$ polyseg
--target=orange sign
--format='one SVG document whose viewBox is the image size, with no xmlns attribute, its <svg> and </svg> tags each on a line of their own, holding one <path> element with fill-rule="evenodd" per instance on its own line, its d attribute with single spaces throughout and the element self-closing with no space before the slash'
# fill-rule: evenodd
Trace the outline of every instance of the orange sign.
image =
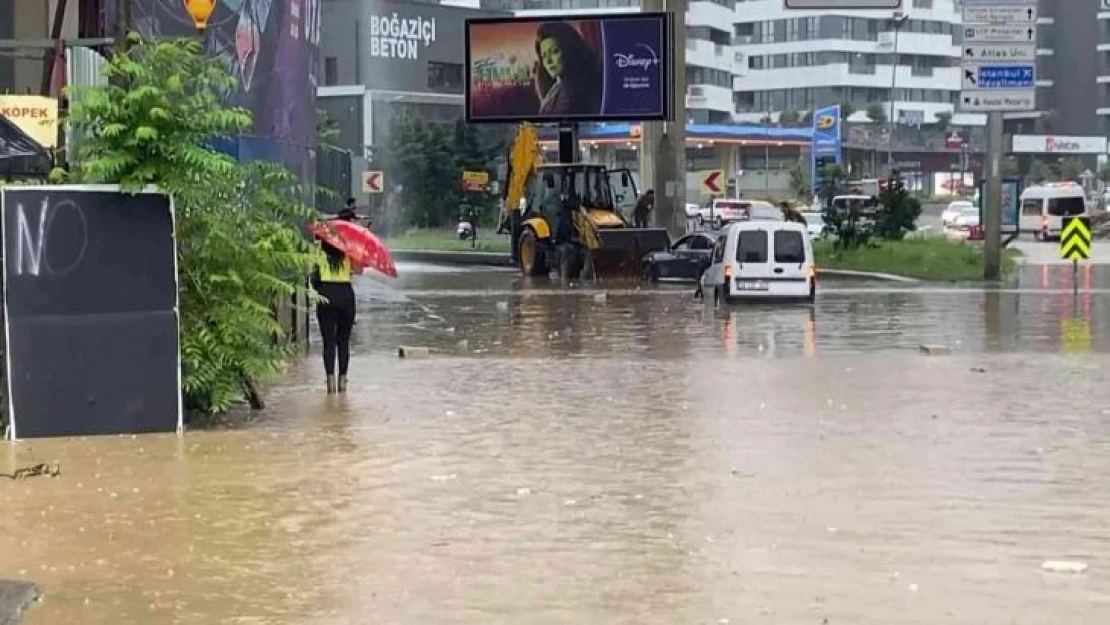
<svg viewBox="0 0 1110 625">
<path fill-rule="evenodd" d="M 51 148 L 57 146 L 58 134 L 58 103 L 56 99 L 39 96 L 17 95 L 0 95 L 0 115 L 7 119 L 31 138 L 44 147 Z"/>
</svg>

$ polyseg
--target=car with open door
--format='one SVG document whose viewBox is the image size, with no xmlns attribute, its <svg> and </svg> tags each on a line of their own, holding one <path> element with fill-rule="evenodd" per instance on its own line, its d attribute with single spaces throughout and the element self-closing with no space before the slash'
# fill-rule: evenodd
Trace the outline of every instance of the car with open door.
<svg viewBox="0 0 1110 625">
<path fill-rule="evenodd" d="M 673 243 L 669 249 L 650 253 L 643 258 L 643 275 L 645 279 L 654 282 L 661 280 L 682 280 L 697 281 L 710 263 L 712 250 L 717 237 L 707 232 L 695 232 L 679 239 Z"/>
</svg>

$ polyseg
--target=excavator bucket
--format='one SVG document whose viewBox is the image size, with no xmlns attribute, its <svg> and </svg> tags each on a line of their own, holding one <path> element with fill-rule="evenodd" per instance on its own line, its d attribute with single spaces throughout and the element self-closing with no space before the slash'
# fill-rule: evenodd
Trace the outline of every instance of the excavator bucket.
<svg viewBox="0 0 1110 625">
<path fill-rule="evenodd" d="M 637 277 L 641 274 L 643 258 L 649 253 L 668 249 L 670 245 L 669 235 L 665 229 L 610 228 L 596 230 L 601 247 L 593 251 L 592 258 L 595 273 L 599 277 Z"/>
</svg>

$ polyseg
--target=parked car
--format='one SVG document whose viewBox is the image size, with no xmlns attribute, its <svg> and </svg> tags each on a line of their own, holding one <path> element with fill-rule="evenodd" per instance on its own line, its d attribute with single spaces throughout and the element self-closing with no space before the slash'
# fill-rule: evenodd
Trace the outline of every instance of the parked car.
<svg viewBox="0 0 1110 625">
<path fill-rule="evenodd" d="M 974 206 L 969 206 L 961 209 L 959 213 L 952 222 L 951 227 L 963 231 L 969 231 L 974 227 L 980 225 L 980 220 L 979 209 Z"/>
<path fill-rule="evenodd" d="M 782 221 L 784 217 L 783 211 L 768 202 L 760 201 L 752 201 L 748 213 L 748 219 L 752 220 L 775 221 Z"/>
<path fill-rule="evenodd" d="M 697 204 L 691 203 L 685 203 L 685 210 L 687 219 L 698 219 L 701 213 L 701 208 Z"/>
<path fill-rule="evenodd" d="M 701 277 L 701 290 L 705 293 L 713 292 L 715 302 L 724 303 L 737 299 L 798 299 L 811 301 L 815 299 L 817 278 L 811 241 L 806 226 L 793 222 L 747 221 L 729 225 L 723 236 L 723 244 L 715 246 L 710 265 Z"/>
<path fill-rule="evenodd" d="M 807 231 L 812 239 L 817 239 L 823 237 L 826 233 L 827 228 L 824 219 L 823 213 L 818 211 L 802 211 L 801 214 L 806 222 Z"/>
<path fill-rule="evenodd" d="M 960 200 L 949 203 L 946 209 L 942 212 L 941 217 L 942 226 L 947 227 L 954 225 L 956 218 L 961 214 L 964 209 L 971 208 L 975 206 L 972 202 L 964 200 Z"/>
<path fill-rule="evenodd" d="M 719 229 L 726 223 L 739 220 L 748 219 L 752 202 L 744 200 L 726 199 L 714 199 L 708 207 L 701 208 L 698 217 L 698 225 L 703 227 L 707 224 L 711 224 L 715 228 Z"/>
<path fill-rule="evenodd" d="M 666 280 L 684 280 L 697 281 L 710 263 L 712 250 L 716 240 L 714 235 L 704 232 L 698 232 L 680 238 L 666 251 L 652 252 L 643 258 L 643 272 L 644 278 L 651 281 Z"/>
</svg>

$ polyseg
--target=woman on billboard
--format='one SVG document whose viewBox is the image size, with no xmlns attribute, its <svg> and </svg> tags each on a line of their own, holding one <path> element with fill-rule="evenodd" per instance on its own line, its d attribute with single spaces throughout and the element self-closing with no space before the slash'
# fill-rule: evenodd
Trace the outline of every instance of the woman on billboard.
<svg viewBox="0 0 1110 625">
<path fill-rule="evenodd" d="M 602 84 L 602 71 L 598 54 L 569 22 L 544 22 L 537 29 L 535 48 L 537 59 L 534 69 L 536 90 L 540 101 L 539 114 L 543 116 L 578 115 L 595 115 L 600 113 Z"/>
</svg>

